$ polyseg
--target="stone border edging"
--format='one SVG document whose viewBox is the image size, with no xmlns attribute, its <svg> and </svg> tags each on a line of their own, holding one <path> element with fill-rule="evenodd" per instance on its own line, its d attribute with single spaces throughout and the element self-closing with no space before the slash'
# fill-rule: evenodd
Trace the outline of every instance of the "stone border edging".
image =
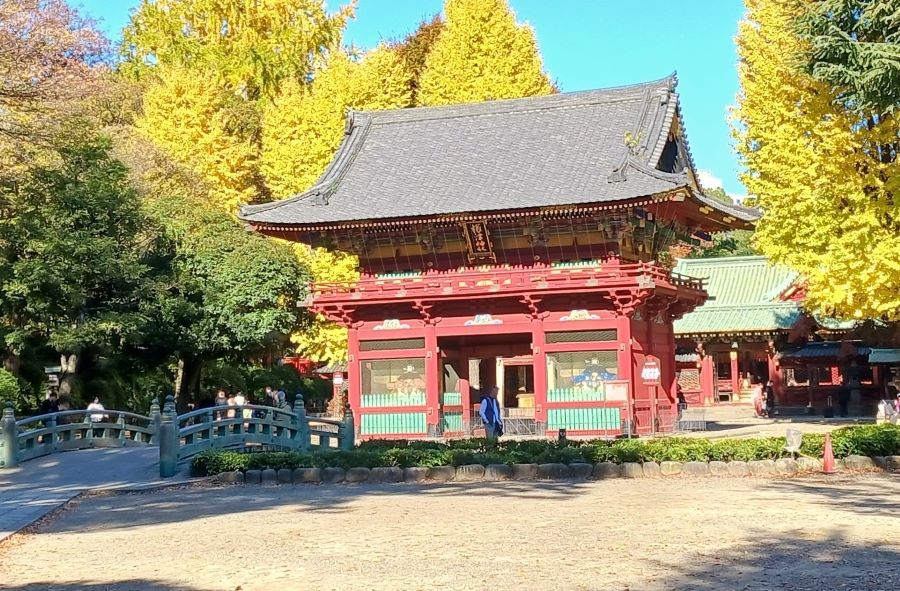
<svg viewBox="0 0 900 591">
<path fill-rule="evenodd" d="M 214 477 L 220 482 L 231 484 L 313 484 L 360 483 L 435 483 L 458 482 L 558 480 L 598 480 L 618 478 L 635 479 L 641 478 L 702 477 L 790 476 L 798 474 L 820 472 L 823 468 L 821 459 L 801 457 L 797 459 L 781 458 L 777 460 L 686 462 L 671 461 L 638 463 L 630 462 L 619 464 L 610 462 L 586 463 L 505 464 L 422 467 L 401 468 L 397 467 L 311 468 L 254 470 L 223 472 Z M 836 469 L 843 472 L 860 472 L 877 470 L 900 471 L 900 455 L 873 457 L 851 455 L 835 461 Z"/>
</svg>

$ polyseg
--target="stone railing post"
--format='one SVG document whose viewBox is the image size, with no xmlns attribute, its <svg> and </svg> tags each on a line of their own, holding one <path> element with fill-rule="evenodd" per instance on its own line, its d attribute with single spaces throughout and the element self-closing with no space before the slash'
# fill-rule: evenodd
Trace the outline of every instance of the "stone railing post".
<svg viewBox="0 0 900 591">
<path fill-rule="evenodd" d="M 17 466 L 18 462 L 18 445 L 16 421 L 12 404 L 9 400 L 5 405 L 0 420 L 0 468 L 11 468 Z"/>
<path fill-rule="evenodd" d="M 355 427 L 353 413 L 349 405 L 345 406 L 343 421 L 339 429 L 339 447 L 343 450 L 352 450 L 355 445 Z"/>
<path fill-rule="evenodd" d="M 159 430 L 161 419 L 160 407 L 158 399 L 154 399 L 151 404 L 149 414 L 151 434 L 149 444 L 159 444 Z"/>
<path fill-rule="evenodd" d="M 44 427 L 49 431 L 49 435 L 45 437 L 44 444 L 48 445 L 46 437 L 49 437 L 49 445 L 52 454 L 58 451 L 58 438 L 56 429 L 57 427 L 57 418 L 55 415 L 51 415 L 47 420 Z"/>
<path fill-rule="evenodd" d="M 159 465 L 161 478 L 168 478 L 174 476 L 177 471 L 179 439 L 178 435 L 177 416 L 175 412 L 174 400 L 171 395 L 167 396 L 161 418 L 159 430 L 159 442 L 160 458 Z"/>
<path fill-rule="evenodd" d="M 298 442 L 298 449 L 303 452 L 309 451 L 310 443 L 309 425 L 303 398 L 301 394 L 297 394 L 295 401 L 293 410 L 295 417 L 295 423 L 296 435 Z"/>
</svg>

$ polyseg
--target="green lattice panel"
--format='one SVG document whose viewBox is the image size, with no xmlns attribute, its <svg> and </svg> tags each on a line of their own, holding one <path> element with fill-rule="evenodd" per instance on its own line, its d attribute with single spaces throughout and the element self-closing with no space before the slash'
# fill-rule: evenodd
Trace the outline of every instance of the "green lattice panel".
<svg viewBox="0 0 900 591">
<path fill-rule="evenodd" d="M 462 403 L 461 393 L 455 392 L 446 392 L 442 394 L 442 405 L 461 405 Z"/>
<path fill-rule="evenodd" d="M 404 394 L 390 393 L 388 394 L 363 394 L 361 397 L 361 407 L 368 408 L 400 407 L 407 406 L 425 406 L 425 393 L 409 394 Z"/>
<path fill-rule="evenodd" d="M 579 388 L 561 388 L 557 389 L 548 390 L 548 402 L 582 402 L 605 401 L 605 395 L 604 390 L 589 391 Z"/>
<path fill-rule="evenodd" d="M 617 408 L 566 408 L 564 409 L 548 409 L 548 430 L 557 430 L 563 428 L 574 431 L 579 430 L 617 430 L 621 428 L 621 411 Z"/>
<path fill-rule="evenodd" d="M 463 416 L 462 412 L 457 412 L 453 413 L 445 413 L 442 415 L 441 426 L 442 432 L 454 432 L 459 433 L 464 431 Z"/>
<path fill-rule="evenodd" d="M 576 261 L 557 261 L 552 263 L 552 268 L 583 268 L 599 266 L 599 263 L 595 260 L 580 260 Z"/>
<path fill-rule="evenodd" d="M 427 434 L 426 417 L 425 412 L 416 412 L 414 413 L 394 413 L 362 414 L 360 432 L 363 435 L 420 434 Z"/>
</svg>

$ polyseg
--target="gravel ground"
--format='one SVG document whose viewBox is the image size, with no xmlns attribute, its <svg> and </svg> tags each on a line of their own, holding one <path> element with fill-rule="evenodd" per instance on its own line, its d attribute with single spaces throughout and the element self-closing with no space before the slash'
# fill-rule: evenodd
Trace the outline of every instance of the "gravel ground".
<svg viewBox="0 0 900 591">
<path fill-rule="evenodd" d="M 889 590 L 900 588 L 900 474 L 783 479 L 680 479 L 570 483 L 494 483 L 435 485 L 228 487 L 194 487 L 154 492 L 83 497 L 26 533 L 0 545 L 0 589 L 38 591 L 162 590 L 387 589 L 648 590 Z"/>
</svg>

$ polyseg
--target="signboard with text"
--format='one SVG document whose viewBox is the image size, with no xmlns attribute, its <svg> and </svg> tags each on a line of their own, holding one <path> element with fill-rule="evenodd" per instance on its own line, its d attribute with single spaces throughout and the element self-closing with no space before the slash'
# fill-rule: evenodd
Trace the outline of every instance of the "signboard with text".
<svg viewBox="0 0 900 591">
<path fill-rule="evenodd" d="M 659 386 L 661 382 L 661 372 L 659 360 L 656 356 L 648 355 L 643 363 L 640 374 L 643 385 L 650 386 Z"/>
</svg>

